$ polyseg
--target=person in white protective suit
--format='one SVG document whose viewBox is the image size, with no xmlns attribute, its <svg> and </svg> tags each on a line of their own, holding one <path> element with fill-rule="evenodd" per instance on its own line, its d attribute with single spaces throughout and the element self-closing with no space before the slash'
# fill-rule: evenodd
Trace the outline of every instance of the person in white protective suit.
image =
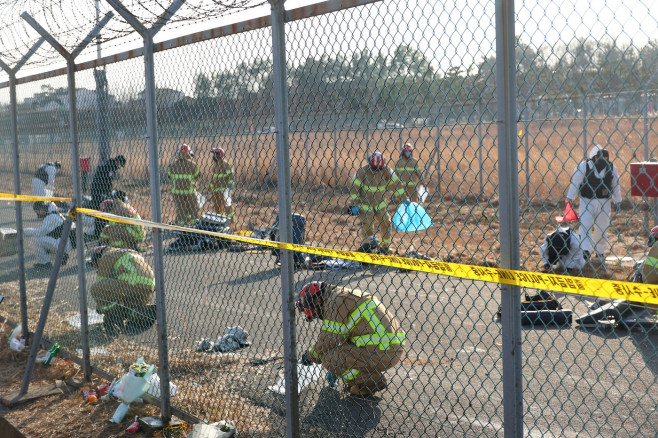
<svg viewBox="0 0 658 438">
<path fill-rule="evenodd" d="M 37 256 L 37 263 L 33 266 L 38 269 L 50 269 L 52 266 L 51 257 L 57 250 L 62 234 L 65 219 L 63 215 L 59 213 L 56 205 L 52 202 L 42 202 L 38 201 L 33 204 L 33 208 L 38 217 L 43 220 L 39 228 L 24 228 L 24 235 L 34 237 L 35 248 Z M 62 261 L 62 265 L 65 265 L 68 260 L 69 256 L 68 252 L 72 249 L 72 244 L 69 236 L 64 236 L 67 240 L 65 252 Z M 74 233 L 73 226 L 70 233 Z"/>
<path fill-rule="evenodd" d="M 621 193 L 618 169 L 609 161 L 609 152 L 599 145 L 595 145 L 590 152 L 587 159 L 579 163 L 573 174 L 566 201 L 572 202 L 576 195 L 580 196 L 579 216 L 580 220 L 579 234 L 581 245 L 586 261 L 593 251 L 603 264 L 605 258 L 605 253 L 609 246 L 606 233 L 611 221 L 611 200 L 614 204 L 615 211 L 619 212 L 621 208 Z"/>
<path fill-rule="evenodd" d="M 541 256 L 541 264 L 544 270 L 552 269 L 559 271 L 574 269 L 581 270 L 585 264 L 585 260 L 579 235 L 567 225 L 559 225 L 557 229 L 546 236 L 540 248 Z"/>
<path fill-rule="evenodd" d="M 32 192 L 33 196 L 48 197 L 53 197 L 55 188 L 54 187 L 54 182 L 56 174 L 61 168 L 61 164 L 58 160 L 54 162 L 48 162 L 41 165 L 37 171 L 36 171 L 32 180 Z"/>
</svg>

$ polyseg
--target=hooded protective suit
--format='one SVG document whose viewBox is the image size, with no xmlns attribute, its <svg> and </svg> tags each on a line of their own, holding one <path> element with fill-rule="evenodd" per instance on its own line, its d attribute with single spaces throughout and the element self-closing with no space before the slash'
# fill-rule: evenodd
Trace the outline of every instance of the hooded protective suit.
<svg viewBox="0 0 658 438">
<path fill-rule="evenodd" d="M 573 174 L 567 196 L 567 200 L 572 201 L 576 195 L 580 196 L 579 216 L 580 220 L 579 236 L 580 236 L 582 250 L 590 253 L 594 252 L 602 259 L 609 245 L 606 233 L 611 221 L 611 199 L 616 206 L 622 202 L 618 170 L 605 156 L 607 152 L 599 145 L 595 145 L 590 152 L 587 159 L 579 163 Z"/>
<path fill-rule="evenodd" d="M 51 202 L 46 202 L 42 211 L 38 212 L 44 220 L 38 228 L 25 228 L 24 231 L 25 236 L 30 236 L 34 238 L 35 248 L 37 256 L 37 264 L 44 265 L 50 263 L 51 255 L 56 253 L 62 234 L 65 218 L 59 213 L 55 204 Z M 69 258 L 67 254 L 72 248 L 71 242 L 68 236 L 66 236 L 67 242 L 65 252 L 65 259 Z M 71 232 L 74 233 L 73 226 Z"/>
</svg>

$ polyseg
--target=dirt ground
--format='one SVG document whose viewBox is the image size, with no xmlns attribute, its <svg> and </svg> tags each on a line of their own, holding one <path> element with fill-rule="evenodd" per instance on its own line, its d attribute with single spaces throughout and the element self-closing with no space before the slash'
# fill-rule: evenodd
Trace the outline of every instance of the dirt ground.
<svg viewBox="0 0 658 438">
<path fill-rule="evenodd" d="M 92 382 L 77 388 L 64 382 L 69 379 L 83 379 L 83 373 L 81 367 L 69 360 L 57 357 L 49 367 L 36 363 L 30 389 L 61 384 L 57 394 L 42 397 L 9 407 L 0 403 L 0 417 L 3 417 L 26 437 L 88 437 L 109 438 L 135 436 L 164 437 L 187 437 L 193 426 L 181 421 L 179 426 L 148 432 L 142 430 L 135 434 L 124 431 L 135 416 L 145 417 L 152 416 L 159 417 L 160 412 L 159 406 L 134 402 L 121 424 L 115 424 L 108 421 L 120 403 L 115 399 L 101 400 L 93 404 L 86 402 L 82 396 L 82 390 L 94 388 L 108 382 L 94 374 Z M 29 353 L 28 349 L 18 352 L 9 349 L 7 339 L 11 327 L 0 317 L 0 377 L 0 397 L 20 389 Z M 0 437 L 12 437 L 0 423 Z"/>
</svg>

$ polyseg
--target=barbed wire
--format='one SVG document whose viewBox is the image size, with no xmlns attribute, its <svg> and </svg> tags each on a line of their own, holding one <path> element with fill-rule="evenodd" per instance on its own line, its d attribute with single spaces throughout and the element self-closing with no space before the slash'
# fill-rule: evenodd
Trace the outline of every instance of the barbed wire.
<svg viewBox="0 0 658 438">
<path fill-rule="evenodd" d="M 17 63 L 39 39 L 40 35 L 20 16 L 25 11 L 63 46 L 70 52 L 78 46 L 82 40 L 93 28 L 97 20 L 97 12 L 101 18 L 109 11 L 115 12 L 114 16 L 101 31 L 99 40 L 104 50 L 138 43 L 142 39 L 134 30 L 106 1 L 86 0 L 0 0 L 0 56 L 4 62 L 11 66 Z M 222 18 L 264 5 L 268 0 L 187 0 L 170 19 L 165 27 L 167 32 L 185 27 L 197 27 L 202 23 Z M 142 23 L 149 29 L 171 5 L 172 0 L 125 0 L 121 4 Z M 61 56 L 48 45 L 44 44 L 30 58 L 25 65 L 27 69 L 31 67 L 40 66 L 62 62 Z M 96 49 L 94 44 L 85 53 Z"/>
</svg>

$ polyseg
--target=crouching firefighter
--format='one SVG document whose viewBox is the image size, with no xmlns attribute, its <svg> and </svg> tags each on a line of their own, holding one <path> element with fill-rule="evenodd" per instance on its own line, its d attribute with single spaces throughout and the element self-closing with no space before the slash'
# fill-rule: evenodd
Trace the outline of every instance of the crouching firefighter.
<svg viewBox="0 0 658 438">
<path fill-rule="evenodd" d="M 105 226 L 102 231 L 99 238 L 100 243 L 104 245 L 106 244 L 113 247 L 133 249 L 138 250 L 140 245 L 145 239 L 145 235 L 143 226 L 118 222 L 113 222 Z M 113 197 L 102 202 L 100 206 L 101 211 L 132 219 L 141 220 L 140 216 L 137 212 L 128 202 L 127 198 L 123 192 L 116 192 Z"/>
<path fill-rule="evenodd" d="M 296 307 L 311 321 L 317 318 L 323 320 L 321 330 L 315 345 L 302 355 L 301 364 L 308 365 L 315 363 L 322 364 L 328 371 L 340 377 L 345 385 L 344 389 L 352 395 L 367 396 L 386 388 L 387 382 L 383 373 L 397 364 L 400 360 L 404 349 L 405 335 L 398 320 L 381 304 L 377 298 L 367 293 L 321 282 L 310 282 L 302 288 Z"/>
<path fill-rule="evenodd" d="M 97 313 L 104 315 L 103 325 L 108 335 L 113 336 L 123 331 L 129 334 L 137 334 L 149 329 L 155 323 L 155 306 L 148 305 L 155 290 L 155 278 L 152 269 L 140 254 L 133 250 L 114 248 L 107 246 L 100 246 L 95 248 L 91 260 L 91 266 L 97 269 L 98 280 L 90 287 L 89 292 L 96 302 L 97 306 Z"/>
</svg>

